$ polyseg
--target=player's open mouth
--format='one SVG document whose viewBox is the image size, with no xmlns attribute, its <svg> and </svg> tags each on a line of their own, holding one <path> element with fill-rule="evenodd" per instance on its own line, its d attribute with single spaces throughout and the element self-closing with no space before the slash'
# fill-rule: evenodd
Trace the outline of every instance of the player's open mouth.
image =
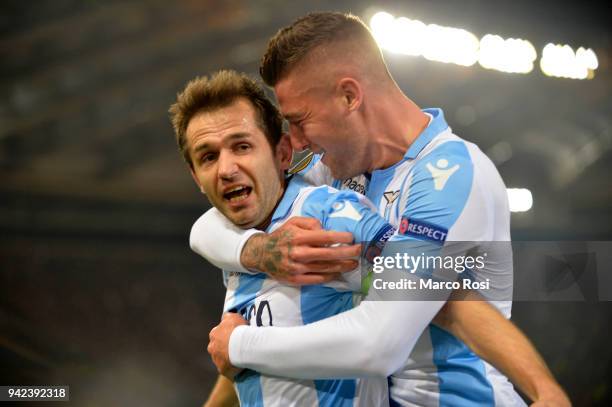
<svg viewBox="0 0 612 407">
<path fill-rule="evenodd" d="M 231 188 L 223 194 L 224 199 L 228 200 L 231 203 L 236 203 L 242 201 L 248 197 L 252 191 L 252 187 L 242 186 L 238 186 Z"/>
</svg>

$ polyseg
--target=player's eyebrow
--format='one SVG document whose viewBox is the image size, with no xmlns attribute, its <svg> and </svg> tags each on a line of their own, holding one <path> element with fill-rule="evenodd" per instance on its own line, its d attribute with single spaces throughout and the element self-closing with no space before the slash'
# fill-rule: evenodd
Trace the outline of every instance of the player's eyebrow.
<svg viewBox="0 0 612 407">
<path fill-rule="evenodd" d="M 228 138 L 229 141 L 235 141 L 243 139 L 246 139 L 251 137 L 251 134 L 247 132 L 239 132 L 231 135 Z"/>
<path fill-rule="evenodd" d="M 251 137 L 250 133 L 244 132 L 236 132 L 238 133 L 231 134 L 227 139 L 228 141 L 233 142 L 238 140 L 247 139 Z M 200 144 L 196 147 L 193 149 L 194 154 L 209 149 L 210 145 L 209 143 L 205 142 L 201 144 Z"/>
</svg>

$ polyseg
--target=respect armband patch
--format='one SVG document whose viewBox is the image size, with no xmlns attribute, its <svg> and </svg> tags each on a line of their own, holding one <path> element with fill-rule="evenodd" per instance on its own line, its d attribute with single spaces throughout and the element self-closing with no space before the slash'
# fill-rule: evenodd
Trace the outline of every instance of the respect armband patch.
<svg viewBox="0 0 612 407">
<path fill-rule="evenodd" d="M 402 217 L 398 233 L 404 235 L 414 237 L 421 240 L 426 240 L 439 243 L 441 244 L 445 242 L 448 233 L 448 229 L 439 226 L 425 221 L 413 219 L 406 217 Z"/>
<path fill-rule="evenodd" d="M 370 241 L 365 251 L 364 258 L 370 263 L 374 263 L 374 258 L 380 256 L 384 248 L 385 244 L 395 232 L 395 230 L 392 226 L 387 224 L 380 230 L 378 232 L 372 241 Z"/>
</svg>

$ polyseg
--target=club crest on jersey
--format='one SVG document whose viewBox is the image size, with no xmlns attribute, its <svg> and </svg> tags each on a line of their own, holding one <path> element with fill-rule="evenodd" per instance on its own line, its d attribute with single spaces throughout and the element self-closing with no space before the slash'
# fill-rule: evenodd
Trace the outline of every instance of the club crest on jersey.
<svg viewBox="0 0 612 407">
<path fill-rule="evenodd" d="M 341 201 L 333 203 L 332 208 L 332 213 L 328 216 L 331 218 L 346 218 L 351 219 L 357 222 L 361 220 L 363 216 L 358 210 L 354 208 L 350 201 Z"/>
<path fill-rule="evenodd" d="M 434 189 L 438 191 L 443 190 L 447 182 L 452 175 L 461 167 L 458 163 L 452 167 L 448 168 L 449 164 L 448 160 L 441 158 L 433 164 L 430 162 L 426 164 L 426 168 L 428 169 L 432 176 L 434 181 Z"/>
<path fill-rule="evenodd" d="M 288 171 L 289 174 L 295 174 L 300 172 L 307 168 L 310 164 L 315 156 L 312 152 L 310 152 L 298 162 L 291 167 Z"/>
<path fill-rule="evenodd" d="M 412 236 L 418 239 L 431 241 L 440 243 L 444 243 L 448 234 L 448 230 L 444 228 L 425 221 L 418 220 L 402 217 L 399 228 L 399 233 L 408 236 Z"/>
</svg>

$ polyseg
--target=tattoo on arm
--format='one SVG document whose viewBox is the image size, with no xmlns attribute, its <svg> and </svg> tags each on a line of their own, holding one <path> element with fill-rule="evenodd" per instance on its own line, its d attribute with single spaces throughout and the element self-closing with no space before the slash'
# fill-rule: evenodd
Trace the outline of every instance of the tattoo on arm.
<svg viewBox="0 0 612 407">
<path fill-rule="evenodd" d="M 266 273 L 274 277 L 284 277 L 290 274 L 282 268 L 282 263 L 283 255 L 289 257 L 292 247 L 291 241 L 294 234 L 290 231 L 278 231 L 281 232 L 277 234 L 263 235 L 259 234 L 252 237 L 245 246 L 241 257 L 241 261 L 244 266 L 250 269 L 255 269 Z"/>
</svg>

